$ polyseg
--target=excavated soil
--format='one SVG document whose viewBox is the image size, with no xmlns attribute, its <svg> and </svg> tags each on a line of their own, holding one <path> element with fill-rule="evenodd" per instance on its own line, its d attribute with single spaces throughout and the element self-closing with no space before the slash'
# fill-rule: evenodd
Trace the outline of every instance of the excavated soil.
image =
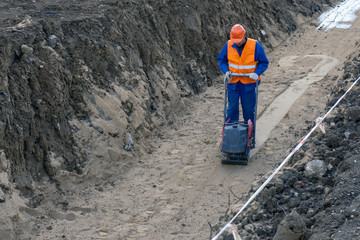
<svg viewBox="0 0 360 240">
<path fill-rule="evenodd" d="M 336 1 L 252 1 L 253 5 L 237 1 L 213 3 L 178 1 L 38 1 L 1 2 L 0 70 L 0 129 L 2 140 L 0 144 L 0 239 L 208 239 L 216 234 L 310 129 L 316 118 L 324 114 L 359 74 L 360 20 L 355 21 L 350 29 L 333 29 L 327 32 L 316 30 L 318 15 Z M 273 239 L 281 221 L 290 219 L 295 210 L 305 225 L 300 239 L 356 239 L 359 235 L 359 137 L 359 87 L 355 88 L 326 121 L 326 134 L 317 131 L 263 193 L 234 223 L 242 238 L 249 239 Z M 224 86 L 215 58 L 227 38 L 233 22 L 242 22 L 247 28 L 249 37 L 260 39 L 271 62 L 259 88 L 257 145 L 247 166 L 221 165 L 219 153 L 223 116 Z M 306 164 L 312 160 L 323 160 L 327 167 L 326 173 L 316 178 L 305 174 Z M 221 237 L 231 239 L 230 234 Z"/>
</svg>

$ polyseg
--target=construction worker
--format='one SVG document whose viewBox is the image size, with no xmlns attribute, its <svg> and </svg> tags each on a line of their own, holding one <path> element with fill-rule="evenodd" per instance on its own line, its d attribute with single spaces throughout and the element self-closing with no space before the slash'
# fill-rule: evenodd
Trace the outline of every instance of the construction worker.
<svg viewBox="0 0 360 240">
<path fill-rule="evenodd" d="M 227 117 L 226 122 L 239 122 L 239 99 L 241 102 L 244 122 L 247 123 L 249 119 L 254 123 L 255 114 L 256 94 L 255 90 L 256 86 L 256 79 L 260 85 L 261 74 L 268 68 L 269 62 L 266 56 L 262 45 L 256 40 L 246 37 L 246 32 L 243 26 L 239 24 L 237 24 L 232 27 L 230 34 L 230 39 L 225 44 L 217 58 L 219 63 L 220 70 L 225 74 L 229 75 L 231 73 L 249 74 L 249 77 L 232 77 L 228 85 L 228 100 Z M 255 139 L 253 139 L 251 148 L 255 147 Z M 253 135 L 255 138 L 255 127 L 254 125 Z"/>
</svg>

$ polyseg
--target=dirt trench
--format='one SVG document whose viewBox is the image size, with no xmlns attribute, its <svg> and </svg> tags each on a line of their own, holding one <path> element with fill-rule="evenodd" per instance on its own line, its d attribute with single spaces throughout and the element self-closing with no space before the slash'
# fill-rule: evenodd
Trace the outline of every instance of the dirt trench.
<svg viewBox="0 0 360 240">
<path fill-rule="evenodd" d="M 187 81 L 179 86 L 164 81 L 149 90 L 141 80 L 141 76 L 152 82 L 159 78 L 177 80 L 181 78 L 172 72 L 168 72 L 161 68 L 138 75 L 131 73 L 131 69 L 142 64 L 148 70 L 152 55 L 139 47 L 139 58 L 125 51 L 123 56 L 129 55 L 133 65 L 129 67 L 124 59 L 117 59 L 123 69 L 129 70 L 120 81 L 128 82 L 134 95 L 120 84 L 106 88 L 107 83 L 100 79 L 106 68 L 116 71 L 102 62 L 111 59 L 112 54 L 102 55 L 101 49 L 107 47 L 82 36 L 65 44 L 74 45 L 78 41 L 86 44 L 83 50 L 88 55 L 95 50 L 99 58 L 93 59 L 84 57 L 85 63 L 80 61 L 73 67 L 83 74 L 72 79 L 69 74 L 61 75 L 61 79 L 75 83 L 82 78 L 95 90 L 91 92 L 76 84 L 71 91 L 57 82 L 65 94 L 49 108 L 64 105 L 78 116 L 68 121 L 69 125 L 62 125 L 68 115 L 59 109 L 51 115 L 50 126 L 43 125 L 55 132 L 51 136 L 61 135 L 66 142 L 47 141 L 33 133 L 38 142 L 33 143 L 31 138 L 25 140 L 27 148 L 39 158 L 32 159 L 43 172 L 36 176 L 36 168 L 19 179 L 29 186 L 18 186 L 23 196 L 0 197 L 13 204 L 6 212 L 17 212 L 4 226 L 10 226 L 7 232 L 15 235 L 20 239 L 166 239 L 206 239 L 224 223 L 218 220 L 225 219 L 235 211 L 238 206 L 232 204 L 244 199 L 255 180 L 266 174 L 278 164 L 316 118 L 324 112 L 329 93 L 342 74 L 343 65 L 358 40 L 359 20 L 348 30 L 335 29 L 329 32 L 315 31 L 316 20 L 297 16 L 296 24 L 303 26 L 281 43 L 275 39 L 265 39 L 278 47 L 268 54 L 271 66 L 265 74 L 260 88 L 259 107 L 259 134 L 266 131 L 254 152 L 250 163 L 247 167 L 221 165 L 218 157 L 221 134 L 224 90 L 221 78 L 212 79 L 198 66 L 190 61 L 180 68 L 189 70 L 185 76 Z M 43 148 L 61 152 L 73 147 L 76 141 L 82 149 L 82 153 L 92 153 L 94 157 L 88 161 L 70 162 L 74 157 L 46 152 L 49 161 L 43 170 L 41 154 Z M 146 139 L 135 138 L 135 149 L 131 152 L 123 151 L 123 133 L 135 130 L 137 135 L 142 135 Z M 286 91 L 292 88 L 301 96 L 286 108 L 276 104 Z M 272 108 L 285 110 L 277 115 L 279 124 L 271 124 L 266 120 L 267 110 Z M 214 84 L 203 93 L 189 98 L 183 98 L 201 90 L 201 84 L 188 80 L 200 75 L 202 83 Z M 172 99 L 172 103 L 165 107 L 178 109 L 182 114 L 169 116 L 170 111 L 156 109 L 158 103 L 168 103 L 167 99 Z M 61 27 L 44 25 L 44 39 L 49 29 L 71 29 L 73 22 L 69 21 Z M 87 24 L 98 23 L 85 19 L 96 14 L 87 11 L 87 16 L 77 15 L 76 24 L 82 25 L 84 19 Z M 55 54 L 53 50 L 39 44 L 35 50 L 43 49 L 42 55 Z M 339 62 L 335 67 L 320 68 L 321 59 L 331 59 L 323 64 Z M 149 99 L 144 106 L 133 95 L 147 96 L 149 92 Z M 143 115 L 136 105 L 153 110 L 149 115 Z M 119 114 L 133 116 L 125 120 L 119 116 L 118 121 L 108 118 Z M 69 54 L 63 49 L 61 59 L 68 60 L 76 51 Z M 194 22 L 188 23 L 187 28 L 196 26 L 196 14 L 190 11 L 189 16 L 195 16 Z M 17 63 L 27 62 L 20 52 L 16 59 Z M 32 116 L 25 106 L 20 112 L 25 116 Z M 296 27 L 290 23 L 281 26 L 293 31 Z M 118 109 L 116 96 L 121 96 L 122 109 Z M 160 132 L 152 131 L 151 124 L 162 127 Z M 38 96 L 42 91 L 31 91 L 26 96 Z M 10 165 L 2 151 L 2 165 Z M 79 13 L 76 4 L 67 10 Z M 30 78 L 28 84 L 36 87 L 38 83 Z M 65 137 L 71 130 L 75 132 L 72 139 Z M 308 14 L 310 15 L 319 10 L 317 4 Z M 4 193 L 17 191 L 8 187 L 3 189 Z M 71 95 L 71 102 L 60 101 L 66 98 L 67 94 Z M 307 87 L 295 85 L 300 82 L 310 83 Z M 76 148 L 68 153 L 79 156 Z M 115 45 L 111 51 L 124 50 Z M 336 47 L 339 45 L 351 46 L 345 49 Z M 277 1 L 273 1 L 275 9 L 279 9 Z M 32 183 L 31 177 L 35 177 L 39 182 Z M 33 102 L 40 105 L 45 103 L 41 100 Z M 60 14 L 48 10 L 46 14 Z M 181 88 L 179 94 L 169 96 Z M 159 123 L 165 119 L 170 125 Z M 135 120 L 145 118 L 147 123 Z M 148 152 L 137 151 L 140 147 Z M 92 113 L 92 118 L 87 118 L 88 113 Z M 82 111 L 85 103 L 88 109 Z M 37 38 L 30 34 L 29 39 Z M 44 69 L 53 75 L 52 70 Z M 35 122 L 29 122 L 34 128 Z M 21 129 L 16 133 L 21 135 Z"/>
<path fill-rule="evenodd" d="M 340 43 L 355 47 L 360 21 L 356 21 L 350 30 L 336 29 L 326 32 L 315 30 L 316 20 L 303 24 L 303 28 L 293 34 L 280 46 L 267 55 L 272 65 L 264 75 L 259 94 L 259 112 L 258 129 L 266 129 L 268 133 L 253 151 L 251 160 L 248 166 L 221 165 L 218 155 L 221 135 L 224 91 L 221 77 L 217 79 L 214 85 L 203 93 L 186 101 L 191 110 L 174 121 L 173 125 L 162 129 L 160 138 L 148 144 L 154 152 L 138 157 L 134 157 L 132 166 L 125 174 L 114 167 L 106 170 L 111 180 L 110 184 L 95 184 L 85 175 L 63 175 L 59 182 L 59 187 L 65 194 L 57 199 L 58 205 L 54 207 L 52 202 L 51 191 L 47 191 L 42 207 L 28 212 L 36 218 L 30 224 L 38 228 L 37 233 L 43 239 L 63 238 L 72 239 L 208 239 L 224 222 L 217 222 L 238 209 L 240 200 L 244 201 L 253 183 L 278 165 L 292 148 L 305 134 L 316 118 L 323 114 L 331 91 L 342 74 L 343 64 L 352 53 L 354 48 L 336 48 Z M 281 113 L 272 117 L 279 117 L 279 123 L 269 125 L 267 113 L 268 109 L 283 109 L 284 101 L 276 102 L 292 89 L 300 92 L 295 100 Z M 101 163 L 91 163 L 91 174 L 101 173 Z M 21 237 L 31 237 L 33 233 L 22 232 Z M 258 136 L 262 137 L 262 131 L 258 130 Z M 295 86 L 297 82 L 302 82 L 301 86 Z M 306 81 L 310 81 L 308 85 L 304 85 Z"/>
<path fill-rule="evenodd" d="M 111 161 L 113 157 L 127 158 L 127 154 L 119 150 L 125 145 L 126 133 L 131 133 L 138 142 L 156 134 L 156 129 L 165 124 L 171 123 L 177 114 L 187 108 L 181 99 L 201 92 L 213 84 L 213 80 L 219 74 L 216 57 L 221 45 L 227 40 L 228 32 L 234 21 L 243 22 L 253 38 L 259 39 L 270 48 L 276 46 L 287 33 L 295 30 L 297 16 L 311 16 L 322 9 L 319 1 L 307 0 L 300 3 L 275 0 L 270 3 L 266 1 L 253 1 L 252 7 L 261 13 L 261 19 L 253 21 L 253 9 L 242 7 L 234 1 L 204 4 L 197 0 L 188 5 L 187 1 L 116 1 L 112 0 L 90 1 L 47 1 L 2 1 L 0 15 L 2 32 L 1 39 L 1 90 L 10 97 L 10 103 L 2 105 L 2 130 L 5 141 L 1 145 L 11 163 L 11 178 L 25 195 L 31 195 L 31 182 L 54 175 L 57 169 L 81 173 L 85 165 L 101 155 Z M 104 142 L 108 141 L 111 148 L 93 146 L 91 138 L 102 137 Z M 150 151 L 144 143 L 140 150 Z M 59 166 L 54 169 L 52 162 Z"/>
</svg>

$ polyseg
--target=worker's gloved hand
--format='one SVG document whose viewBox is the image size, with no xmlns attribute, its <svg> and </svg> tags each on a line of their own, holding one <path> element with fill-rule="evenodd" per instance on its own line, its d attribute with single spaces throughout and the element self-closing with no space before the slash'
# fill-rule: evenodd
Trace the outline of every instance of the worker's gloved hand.
<svg viewBox="0 0 360 240">
<path fill-rule="evenodd" d="M 257 80 L 259 76 L 255 73 L 250 73 L 249 75 L 249 79 L 250 78 L 254 80 Z"/>
<path fill-rule="evenodd" d="M 231 71 L 227 71 L 224 78 L 224 84 L 225 84 L 231 80 L 231 74 L 232 72 Z"/>
</svg>

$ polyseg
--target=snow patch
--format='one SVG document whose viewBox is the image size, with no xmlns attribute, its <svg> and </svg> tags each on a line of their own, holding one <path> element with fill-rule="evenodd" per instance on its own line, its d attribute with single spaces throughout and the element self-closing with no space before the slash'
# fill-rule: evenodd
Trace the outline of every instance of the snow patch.
<svg viewBox="0 0 360 240">
<path fill-rule="evenodd" d="M 356 13 L 360 8 L 360 1 L 358 0 L 345 0 L 337 5 L 333 8 L 321 14 L 318 19 L 320 23 L 316 29 L 318 30 L 323 29 L 326 31 L 328 31 L 334 27 L 338 28 L 347 29 L 351 27 L 351 22 L 355 21 L 357 17 Z"/>
</svg>

